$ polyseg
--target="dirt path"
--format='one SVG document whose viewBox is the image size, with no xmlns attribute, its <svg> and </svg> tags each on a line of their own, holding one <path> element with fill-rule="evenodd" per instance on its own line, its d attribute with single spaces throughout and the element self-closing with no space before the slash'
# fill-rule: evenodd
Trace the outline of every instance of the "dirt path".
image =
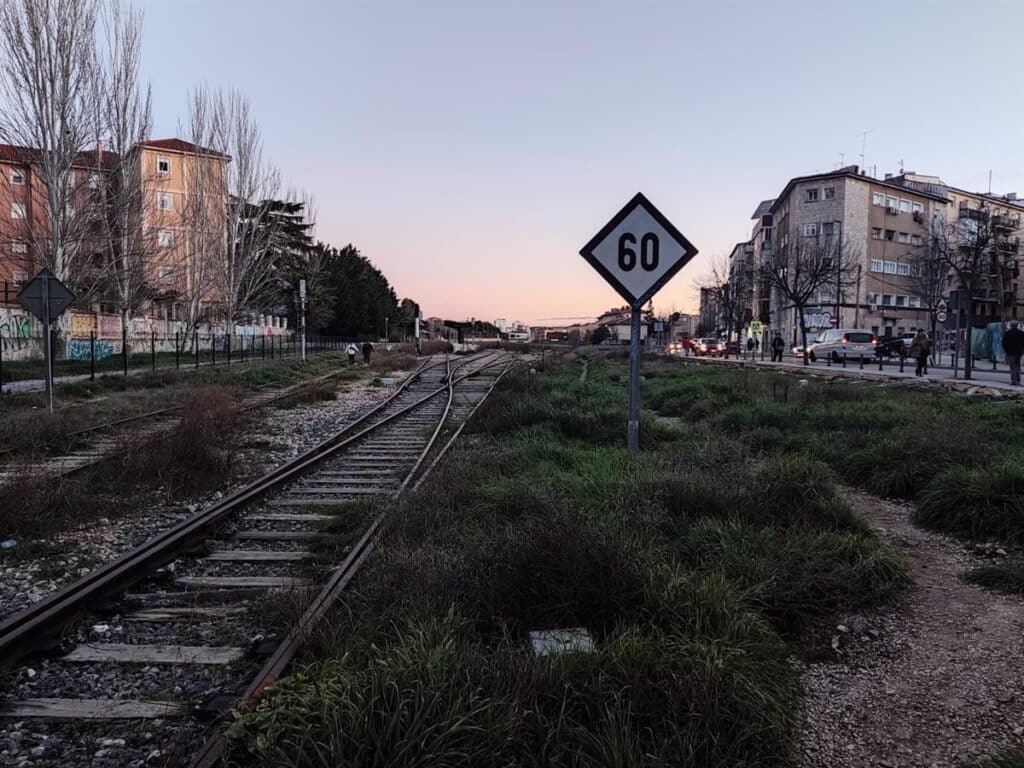
<svg viewBox="0 0 1024 768">
<path fill-rule="evenodd" d="M 915 587 L 902 606 L 880 614 L 846 617 L 835 631 L 842 657 L 840 663 L 809 664 L 804 668 L 807 713 L 802 746 L 804 768 L 884 766 L 903 768 L 955 766 L 1003 747 L 1024 745 L 1024 599 L 996 594 L 961 582 L 958 575 L 981 562 L 965 552 L 957 541 L 913 527 L 909 519 L 911 508 L 847 490 L 843 495 L 864 518 L 883 530 L 892 545 L 905 555 Z"/>
</svg>

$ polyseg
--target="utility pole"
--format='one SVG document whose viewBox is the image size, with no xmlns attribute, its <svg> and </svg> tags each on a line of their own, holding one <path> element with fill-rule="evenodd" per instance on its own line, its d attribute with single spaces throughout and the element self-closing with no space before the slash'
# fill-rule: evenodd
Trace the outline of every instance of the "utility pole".
<svg viewBox="0 0 1024 768">
<path fill-rule="evenodd" d="M 300 317 L 301 357 L 302 362 L 306 362 L 306 301 L 307 285 L 305 279 L 300 279 L 299 284 L 300 310 Z"/>
</svg>

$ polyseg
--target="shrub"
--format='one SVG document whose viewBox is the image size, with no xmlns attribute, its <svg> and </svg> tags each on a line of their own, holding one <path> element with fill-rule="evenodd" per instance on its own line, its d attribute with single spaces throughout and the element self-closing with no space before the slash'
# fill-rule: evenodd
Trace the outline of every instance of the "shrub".
<svg viewBox="0 0 1024 768">
<path fill-rule="evenodd" d="M 996 591 L 1008 594 L 1024 595 L 1024 561 L 1018 560 L 994 563 L 969 570 L 963 577 L 965 581 Z"/>
<path fill-rule="evenodd" d="M 914 513 L 914 521 L 926 527 L 970 539 L 983 539 L 993 537 L 1015 544 L 1024 542 L 1024 466 L 1019 457 L 1009 456 L 990 467 L 968 468 L 956 467 L 943 470 L 927 485 L 919 496 Z"/>
</svg>

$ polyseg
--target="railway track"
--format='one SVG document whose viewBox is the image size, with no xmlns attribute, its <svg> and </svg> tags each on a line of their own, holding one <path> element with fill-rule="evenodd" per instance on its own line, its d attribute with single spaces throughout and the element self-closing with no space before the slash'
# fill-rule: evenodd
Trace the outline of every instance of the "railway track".
<svg viewBox="0 0 1024 768">
<path fill-rule="evenodd" d="M 124 426 L 133 425 L 132 437 L 134 442 L 156 440 L 170 432 L 179 422 L 183 406 L 172 406 L 94 425 L 68 433 L 67 438 L 79 438 L 89 435 L 98 435 L 89 445 L 69 453 L 50 456 L 38 461 L 0 463 L 0 486 L 18 473 L 57 478 L 70 476 L 120 454 L 126 449 Z M 333 372 L 283 388 L 259 391 L 245 398 L 239 406 L 246 410 L 255 410 L 291 399 L 338 376 L 338 372 Z M 0 457 L 12 454 L 14 449 L 0 451 Z"/>
<path fill-rule="evenodd" d="M 119 735 L 106 740 L 125 752 L 123 765 L 153 758 L 152 744 L 175 745 L 163 765 L 191 765 L 208 768 L 217 764 L 225 746 L 217 715 L 250 700 L 285 671 L 309 634 L 354 577 L 371 552 L 385 521 L 383 515 L 371 521 L 341 563 L 324 574 L 311 577 L 308 546 L 339 504 L 365 498 L 395 498 L 417 485 L 456 440 L 465 423 L 515 359 L 507 353 L 488 352 L 464 358 L 423 363 L 389 399 L 325 441 L 158 537 L 0 624 L 0 662 L 5 668 L 0 717 L 23 721 L 101 721 L 98 726 Z M 300 594 L 306 606 L 287 634 L 277 638 L 260 607 L 271 593 Z M 39 754 L 62 765 L 91 764 L 74 754 L 53 755 Z M 142 745 L 133 742 L 142 733 L 150 736 Z M 51 658 L 37 659 L 44 649 Z"/>
</svg>

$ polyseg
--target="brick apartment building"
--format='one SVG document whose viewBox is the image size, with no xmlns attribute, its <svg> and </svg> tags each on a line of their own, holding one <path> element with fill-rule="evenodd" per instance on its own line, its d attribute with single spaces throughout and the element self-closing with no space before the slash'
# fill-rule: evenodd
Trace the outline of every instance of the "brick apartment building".
<svg viewBox="0 0 1024 768">
<path fill-rule="evenodd" d="M 149 314 L 167 319 L 177 319 L 176 296 L 190 288 L 187 284 L 190 272 L 185 266 L 190 257 L 187 211 L 191 192 L 201 179 L 209 215 L 203 225 L 208 237 L 224 239 L 227 235 L 224 213 L 223 165 L 231 160 L 227 156 L 200 148 L 179 138 L 147 141 L 132 150 L 139 154 L 132 166 L 141 187 L 139 210 L 135 214 L 150 250 L 145 277 L 151 297 Z M 50 227 L 46 186 L 39 173 L 40 157 L 39 150 L 0 144 L 0 306 L 13 306 L 21 284 L 45 265 L 41 252 Z M 118 157 L 100 149 L 82 153 L 71 174 L 73 221 L 85 217 L 84 227 L 109 212 L 102 211 L 101 185 L 115 183 L 109 174 Z M 87 229 L 78 233 L 83 247 L 94 251 L 102 247 L 99 238 L 92 240 Z M 102 306 L 106 297 L 101 292 L 94 297 L 95 304 Z"/>
</svg>

